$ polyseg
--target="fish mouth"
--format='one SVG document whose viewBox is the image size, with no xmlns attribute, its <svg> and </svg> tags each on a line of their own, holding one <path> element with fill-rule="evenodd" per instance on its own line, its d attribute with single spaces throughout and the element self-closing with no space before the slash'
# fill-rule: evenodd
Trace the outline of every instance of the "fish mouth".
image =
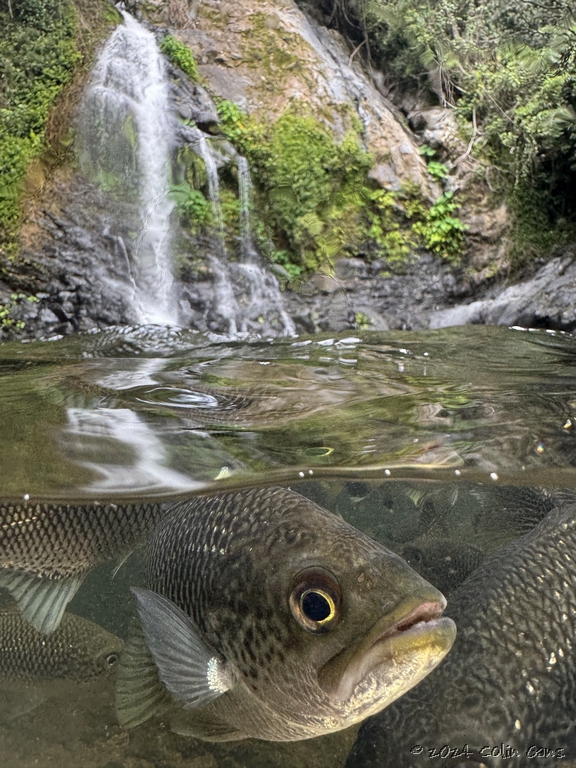
<svg viewBox="0 0 576 768">
<path fill-rule="evenodd" d="M 410 595 L 391 612 L 377 621 L 364 637 L 353 647 L 342 652 L 325 664 L 319 673 L 319 684 L 331 698 L 363 710 L 363 717 L 382 709 L 416 684 L 438 665 L 453 645 L 456 635 L 456 627 L 452 619 L 442 616 L 447 601 L 439 591 L 431 587 L 421 588 Z"/>
</svg>

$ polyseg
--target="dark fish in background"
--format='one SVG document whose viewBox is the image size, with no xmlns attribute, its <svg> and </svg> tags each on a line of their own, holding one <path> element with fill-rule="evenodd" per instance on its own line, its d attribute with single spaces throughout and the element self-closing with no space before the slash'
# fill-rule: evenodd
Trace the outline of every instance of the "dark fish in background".
<svg viewBox="0 0 576 768">
<path fill-rule="evenodd" d="M 402 556 L 414 569 L 446 595 L 451 593 L 491 554 L 505 544 L 532 529 L 557 505 L 576 501 L 575 491 L 546 490 L 534 487 L 458 482 L 443 484 L 424 482 L 389 481 L 375 486 L 366 483 L 350 482 L 344 484 L 337 496 L 330 499 L 328 491 L 324 493 L 328 506 L 333 506 L 344 514 L 345 518 Z M 319 502 L 323 489 L 318 482 L 314 499 Z M 303 487 L 302 493 L 310 498 L 311 487 Z"/>
<path fill-rule="evenodd" d="M 91 621 L 73 614 L 65 613 L 57 630 L 48 637 L 38 631 L 25 621 L 16 606 L 0 609 L 0 679 L 33 681 L 66 678 L 77 680 L 85 680 L 107 674 L 116 667 L 123 645 L 121 640 Z"/>
<path fill-rule="evenodd" d="M 454 594 L 446 611 L 455 621 L 459 632 L 454 647 L 442 665 L 399 701 L 363 725 L 345 768 L 419 768 L 432 765 L 451 766 L 478 765 L 518 768 L 556 764 L 559 756 L 576 757 L 576 505 L 554 509 L 531 531 L 488 558 Z M 452 761 L 428 752 L 447 745 L 457 751 Z M 527 753 L 534 745 L 557 752 L 545 757 Z M 462 746 L 467 745 L 471 756 L 462 755 Z M 493 757 L 486 748 L 497 748 Z"/>
<path fill-rule="evenodd" d="M 417 542 L 403 546 L 402 555 L 409 565 L 448 597 L 456 590 L 486 558 L 486 554 L 475 547 L 446 539 L 430 541 Z"/>
<path fill-rule="evenodd" d="M 251 737 L 275 741 L 295 741 L 342 729 L 382 709 L 422 679 L 446 655 L 455 638 L 454 622 L 441 616 L 446 600 L 397 556 L 328 511 L 296 493 L 279 487 L 222 494 L 175 505 L 150 536 L 146 560 L 146 589 L 134 589 L 141 629 L 129 640 L 119 668 L 117 706 L 120 723 L 129 728 L 171 708 L 173 730 L 217 742 Z"/>
<path fill-rule="evenodd" d="M 488 556 L 507 543 L 530 531 L 553 509 L 566 500 L 575 501 L 574 491 L 550 491 L 533 487 L 473 485 L 463 483 L 441 488 L 418 486 L 408 493 L 421 510 L 421 518 L 425 531 L 420 537 L 396 549 L 412 567 L 447 596 L 452 594 Z"/>
<path fill-rule="evenodd" d="M 8 590 L 17 602 L 25 619 L 41 632 L 49 634 L 57 628 L 66 606 L 75 594 L 86 575 L 97 565 L 129 553 L 163 516 L 166 508 L 158 503 L 127 504 L 69 503 L 17 503 L 1 502 L 0 507 L 0 586 Z"/>
<path fill-rule="evenodd" d="M 480 485 L 472 490 L 472 494 L 479 501 L 480 509 L 475 516 L 474 527 L 494 551 L 508 541 L 533 529 L 553 509 L 561 504 L 576 502 L 576 495 L 574 491 L 552 491 L 535 487 L 497 486 L 489 487 Z"/>
<path fill-rule="evenodd" d="M 422 537 L 429 540 L 460 539 L 464 544 L 473 540 L 476 547 L 490 554 L 509 541 L 530 531 L 553 509 L 561 503 L 576 501 L 576 493 L 569 491 L 554 491 L 528 486 L 516 486 L 458 483 L 436 487 L 423 484 L 417 485 L 406 492 L 419 508 L 421 524 L 424 529 Z"/>
</svg>

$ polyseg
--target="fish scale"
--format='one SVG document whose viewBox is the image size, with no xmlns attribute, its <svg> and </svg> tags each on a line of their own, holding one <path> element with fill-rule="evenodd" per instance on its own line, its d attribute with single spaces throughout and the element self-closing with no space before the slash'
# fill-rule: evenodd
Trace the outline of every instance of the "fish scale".
<svg viewBox="0 0 576 768">
<path fill-rule="evenodd" d="M 576 504 L 555 509 L 532 531 L 514 541 L 486 560 L 454 594 L 446 612 L 457 622 L 458 634 L 454 647 L 442 665 L 412 691 L 364 725 L 346 765 L 350 768 L 418 768 L 432 764 L 427 749 L 449 744 L 455 747 L 466 744 L 477 751 L 476 762 L 492 767 L 548 766 L 558 761 L 550 758 L 526 757 L 527 749 L 534 744 L 550 748 L 563 748 L 567 757 L 576 757 L 576 648 L 576 563 L 571 553 L 576 550 Z M 482 746 L 507 744 L 518 751 L 518 756 L 480 756 Z M 458 761 L 433 760 L 439 766 L 458 766 Z M 417 744 L 425 747 L 420 755 L 411 754 L 410 747 Z"/>
<path fill-rule="evenodd" d="M 48 634 L 56 629 L 67 604 L 74 595 L 88 572 L 100 563 L 117 558 L 131 551 L 165 514 L 166 506 L 159 503 L 118 504 L 80 503 L 19 503 L 1 502 L 0 507 L 0 586 L 8 590 L 19 604 L 26 619 L 42 632 Z"/>
<path fill-rule="evenodd" d="M 90 569 L 100 562 L 128 549 L 161 518 L 162 510 L 161 504 L 57 504 L 49 503 L 17 504 L 0 504 L 0 566 L 4 568 L 20 568 L 41 576 L 49 575 L 53 578 L 64 577 Z"/>
</svg>

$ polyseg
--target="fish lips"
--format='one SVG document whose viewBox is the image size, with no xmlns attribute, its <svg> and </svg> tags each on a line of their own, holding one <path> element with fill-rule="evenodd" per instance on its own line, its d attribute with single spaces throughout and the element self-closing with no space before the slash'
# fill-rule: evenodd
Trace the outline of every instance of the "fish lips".
<svg viewBox="0 0 576 768">
<path fill-rule="evenodd" d="M 456 626 L 452 619 L 442 616 L 446 603 L 444 596 L 433 587 L 419 589 L 411 594 L 390 613 L 378 620 L 369 631 L 357 644 L 343 651 L 326 663 L 319 672 L 319 685 L 331 698 L 347 704 L 357 698 L 360 709 L 365 707 L 360 702 L 366 695 L 372 699 L 372 705 L 363 716 L 379 711 L 423 679 L 444 657 L 453 645 L 456 635 Z"/>
</svg>

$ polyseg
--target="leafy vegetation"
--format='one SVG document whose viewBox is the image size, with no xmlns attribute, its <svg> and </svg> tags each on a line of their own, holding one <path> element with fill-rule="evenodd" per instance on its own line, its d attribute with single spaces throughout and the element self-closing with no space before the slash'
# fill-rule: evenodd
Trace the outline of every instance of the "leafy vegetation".
<svg viewBox="0 0 576 768">
<path fill-rule="evenodd" d="M 171 197 L 175 202 L 180 215 L 192 233 L 196 233 L 199 229 L 212 223 L 213 218 L 210 203 L 200 191 L 191 186 L 188 182 L 185 181 L 177 185 L 173 185 L 170 190 Z"/>
<path fill-rule="evenodd" d="M 413 226 L 409 219 L 427 221 L 423 204 L 413 207 L 414 200 L 421 197 L 414 190 L 397 193 L 384 191 L 369 180 L 367 174 L 373 163 L 372 157 L 362 148 L 359 135 L 351 129 L 338 144 L 328 129 L 302 107 L 294 105 L 272 125 L 259 124 L 230 101 L 221 101 L 218 108 L 225 135 L 250 162 L 258 182 L 256 211 L 261 221 L 261 248 L 274 241 L 275 247 L 266 249 L 270 259 L 285 269 L 291 278 L 330 264 L 338 256 L 348 253 L 360 253 L 369 257 L 384 257 L 391 263 L 405 261 L 411 248 L 432 239 L 431 230 L 435 224 L 434 242 L 436 252 L 454 260 L 463 241 L 455 236 L 455 217 L 451 217 L 450 228 L 446 228 L 446 221 L 431 223 L 424 229 Z M 452 203 L 451 214 L 456 210 L 456 203 Z"/>
<path fill-rule="evenodd" d="M 160 48 L 163 54 L 169 59 L 171 63 L 178 67 L 192 80 L 197 82 L 201 80 L 196 62 L 192 53 L 184 44 L 172 35 L 167 35 L 160 41 Z"/>
<path fill-rule="evenodd" d="M 372 65 L 381 69 L 395 90 L 425 89 L 443 105 L 454 107 L 472 150 L 489 168 L 489 182 L 494 192 L 506 196 L 516 214 L 516 239 L 532 241 L 539 248 L 576 232 L 576 198 L 572 192 L 576 178 L 576 24 L 571 0 L 519 3 L 509 0 L 488 0 L 479 4 L 463 0 L 323 0 L 319 4 L 327 18 L 332 18 L 356 44 L 364 40 Z M 429 173 L 442 180 L 445 171 L 433 161 L 429 162 Z"/>
<path fill-rule="evenodd" d="M 420 155 L 424 156 L 427 162 L 427 169 L 430 174 L 436 181 L 441 182 L 449 176 L 449 170 L 445 163 L 440 162 L 434 159 L 437 151 L 425 144 L 422 144 L 419 149 Z"/>
<path fill-rule="evenodd" d="M 0 0 L 0 254 L 12 256 L 16 249 L 16 238 L 21 218 L 22 202 L 28 168 L 33 160 L 42 156 L 43 162 L 48 160 L 46 150 L 51 149 L 50 162 L 62 160 L 58 153 L 66 150 L 63 135 L 69 125 L 73 98 L 63 97 L 63 92 L 84 63 L 88 62 L 98 40 L 121 16 L 104 0 Z"/>
<path fill-rule="evenodd" d="M 0 305 L 0 330 L 10 328 L 22 329 L 25 327 L 25 323 L 21 320 L 16 320 L 12 315 L 12 313 L 17 306 L 24 301 L 32 303 L 38 303 L 38 298 L 34 296 L 29 296 L 23 293 L 14 293 L 10 295 L 10 300 Z"/>
<path fill-rule="evenodd" d="M 465 224 L 454 214 L 460 209 L 460 204 L 456 203 L 451 192 L 447 192 L 436 200 L 435 204 L 425 213 L 423 221 L 417 221 L 414 225 L 414 231 L 423 236 L 426 247 L 431 251 L 454 263 L 459 261 L 464 245 L 464 238 Z"/>
<path fill-rule="evenodd" d="M 0 175 L 3 181 L 0 190 L 0 243 L 6 244 L 14 234 L 19 224 L 21 187 L 29 162 L 43 152 L 46 124 L 51 107 L 64 86 L 70 82 L 80 57 L 75 41 L 76 16 L 71 6 L 56 0 L 20 0 L 11 4 L 12 14 L 6 1 L 0 2 L 0 26 L 3 30 L 0 42 Z"/>
</svg>

